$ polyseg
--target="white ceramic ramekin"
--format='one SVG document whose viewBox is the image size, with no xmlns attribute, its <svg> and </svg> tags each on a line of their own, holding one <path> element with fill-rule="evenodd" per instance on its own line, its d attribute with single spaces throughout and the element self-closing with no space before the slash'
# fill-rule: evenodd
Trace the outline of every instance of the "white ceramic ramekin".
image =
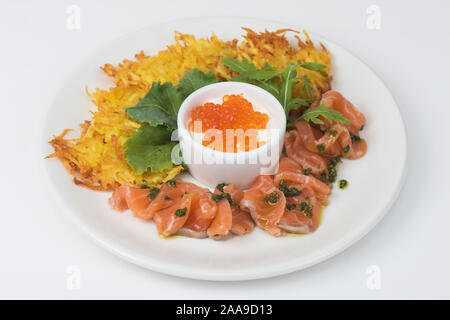
<svg viewBox="0 0 450 320">
<path fill-rule="evenodd" d="M 277 167 L 283 145 L 284 136 L 286 128 L 286 119 L 284 111 L 278 100 L 268 92 L 254 85 L 238 82 L 221 82 L 206 86 L 194 92 L 185 99 L 180 108 L 177 119 L 179 140 L 184 162 L 187 166 L 192 176 L 203 184 L 213 187 L 222 182 L 233 183 L 239 188 L 245 189 L 250 187 L 259 174 L 273 174 Z M 190 120 L 190 114 L 195 107 L 202 105 L 206 102 L 216 101 L 226 95 L 241 94 L 253 104 L 255 111 L 260 106 L 265 109 L 269 116 L 269 134 L 267 143 L 256 149 L 246 152 L 230 153 L 218 151 L 204 146 L 193 138 L 187 128 Z"/>
</svg>

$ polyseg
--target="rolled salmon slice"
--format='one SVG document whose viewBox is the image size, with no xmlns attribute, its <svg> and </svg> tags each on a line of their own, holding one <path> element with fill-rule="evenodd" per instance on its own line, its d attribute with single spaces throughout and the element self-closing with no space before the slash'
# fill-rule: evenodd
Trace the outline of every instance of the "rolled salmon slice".
<svg viewBox="0 0 450 320">
<path fill-rule="evenodd" d="M 114 210 L 121 211 L 121 212 L 128 209 L 128 205 L 126 199 L 126 193 L 128 186 L 126 185 L 121 185 L 115 189 L 108 201 L 110 205 Z"/>
<path fill-rule="evenodd" d="M 145 188 L 136 188 L 127 186 L 126 191 L 126 200 L 128 208 L 130 209 L 134 216 L 144 219 L 149 219 L 145 212 L 152 200 L 148 197 L 149 193 L 149 189 Z"/>
<path fill-rule="evenodd" d="M 279 186 L 282 179 L 286 182 L 291 182 L 299 184 L 303 187 L 307 187 L 311 189 L 315 192 L 322 195 L 328 195 L 332 192 L 328 185 L 311 175 L 307 175 L 303 174 L 300 166 L 294 161 L 286 157 L 281 159 L 279 164 L 279 168 L 277 172 L 274 177 L 274 185 Z"/>
<path fill-rule="evenodd" d="M 302 168 L 307 169 L 311 169 L 312 173 L 317 175 L 326 170 L 327 166 L 327 162 L 323 157 L 318 154 L 307 149 L 301 136 L 297 128 L 286 133 L 284 142 L 287 156 L 291 159 L 298 163 Z"/>
<path fill-rule="evenodd" d="M 217 209 L 217 213 L 207 231 L 208 236 L 214 238 L 218 240 L 224 239 L 225 237 L 229 236 L 229 232 L 232 227 L 232 214 L 231 207 L 227 199 L 223 199 L 218 202 Z"/>
<path fill-rule="evenodd" d="M 249 213 L 238 208 L 232 208 L 232 226 L 230 231 L 234 234 L 239 235 L 243 235 L 249 233 L 250 233 L 254 230 L 255 224 L 250 214 Z"/>
<path fill-rule="evenodd" d="M 212 194 L 206 189 L 198 191 L 195 191 L 193 199 L 189 216 L 184 226 L 178 232 L 178 234 L 189 237 L 198 238 L 206 238 L 208 229 L 216 215 L 217 209 L 217 203 L 211 199 Z"/>
<path fill-rule="evenodd" d="M 320 104 L 325 104 L 329 109 L 333 109 L 339 112 L 345 117 L 350 120 L 351 124 L 347 125 L 350 132 L 357 134 L 362 128 L 366 124 L 366 119 L 364 115 L 348 100 L 340 93 L 334 90 L 329 90 L 323 94 L 321 99 Z M 330 126 L 329 122 L 325 119 L 323 119 L 325 123 L 322 127 L 323 130 Z"/>
<path fill-rule="evenodd" d="M 255 224 L 251 216 L 248 212 L 241 210 L 240 207 L 234 206 L 231 207 L 232 213 L 232 226 L 230 231 L 234 234 L 239 235 L 243 235 L 252 232 L 254 228 Z M 225 193 L 229 193 L 234 204 L 239 205 L 242 200 L 244 196 L 244 192 L 230 183 L 225 185 L 222 189 Z M 221 193 L 216 187 L 215 193 Z"/>
<path fill-rule="evenodd" d="M 279 227 L 285 231 L 298 234 L 304 234 L 312 232 L 316 230 L 320 223 L 320 216 L 321 208 L 320 204 L 317 200 L 313 191 L 307 188 L 303 188 L 301 195 L 294 197 L 287 197 L 287 206 L 291 205 L 294 208 L 286 209 L 279 223 Z M 297 185 L 288 184 L 289 188 L 293 186 L 298 187 Z"/>
<path fill-rule="evenodd" d="M 147 208 L 151 203 L 151 199 L 148 197 L 149 193 L 149 189 L 145 188 L 136 188 L 125 184 L 120 186 L 114 191 L 112 195 L 109 199 L 109 202 L 112 208 L 119 211 L 123 211 L 129 208 L 133 214 L 137 217 L 145 219 L 147 218 L 144 213 Z"/>
<path fill-rule="evenodd" d="M 174 203 L 170 206 L 155 212 L 153 217 L 158 231 L 161 235 L 166 237 L 174 234 L 183 227 L 189 216 L 193 194 L 186 194 L 181 198 L 173 202 Z"/>
<path fill-rule="evenodd" d="M 251 215 L 256 224 L 274 236 L 280 236 L 283 234 L 282 230 L 277 226 L 284 213 L 286 202 L 284 195 L 275 185 L 272 176 L 264 175 L 260 175 L 257 179 L 253 186 L 248 191 L 244 192 L 244 196 L 240 204 L 241 208 L 250 212 Z"/>
<path fill-rule="evenodd" d="M 154 200 L 150 204 L 147 208 L 142 214 L 151 219 L 156 212 L 162 209 L 170 207 L 179 199 L 185 194 L 200 190 L 203 190 L 194 184 L 186 182 L 179 180 L 174 180 L 170 182 L 163 184 Z"/>
</svg>

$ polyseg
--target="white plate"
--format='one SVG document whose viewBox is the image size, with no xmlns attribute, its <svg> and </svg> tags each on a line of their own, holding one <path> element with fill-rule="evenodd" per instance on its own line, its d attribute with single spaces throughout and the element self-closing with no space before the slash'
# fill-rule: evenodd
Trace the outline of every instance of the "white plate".
<svg viewBox="0 0 450 320">
<path fill-rule="evenodd" d="M 350 183 L 346 190 L 334 189 L 330 199 L 330 205 L 325 209 L 323 223 L 315 233 L 306 236 L 275 238 L 258 229 L 248 236 L 238 237 L 222 242 L 184 238 L 164 240 L 158 237 L 154 224 L 134 218 L 130 213 L 118 213 L 109 208 L 107 200 L 110 194 L 105 192 L 95 192 L 75 185 L 60 161 L 56 159 L 45 160 L 44 165 L 57 201 L 82 229 L 105 248 L 131 262 L 158 272 L 190 278 L 214 280 L 243 280 L 270 277 L 302 269 L 322 261 L 342 251 L 357 241 L 376 225 L 387 212 L 395 200 L 400 190 L 405 169 L 406 153 L 406 138 L 404 126 L 397 106 L 383 82 L 363 63 L 344 49 L 332 42 L 310 33 L 316 44 L 321 40 L 333 55 L 333 87 L 353 102 L 367 116 L 367 124 L 361 135 L 368 140 L 368 152 L 362 159 L 355 161 L 346 161 L 339 167 L 338 178 L 346 178 Z M 222 39 L 238 38 L 242 33 L 241 26 L 246 26 L 258 31 L 297 27 L 272 22 L 240 18 L 202 18 L 159 24 L 124 36 L 97 52 L 82 63 L 63 84 L 50 110 L 43 131 L 42 141 L 48 141 L 52 134 L 59 133 L 65 128 L 75 128 L 86 119 L 90 118 L 89 111 L 95 108 L 84 92 L 86 84 L 90 89 L 113 86 L 112 81 L 103 74 L 99 67 L 108 62 L 116 63 L 125 58 L 131 58 L 142 49 L 148 54 L 154 54 L 173 42 L 173 30 L 205 37 L 214 32 Z M 44 153 L 48 154 L 53 150 L 44 142 Z"/>
</svg>

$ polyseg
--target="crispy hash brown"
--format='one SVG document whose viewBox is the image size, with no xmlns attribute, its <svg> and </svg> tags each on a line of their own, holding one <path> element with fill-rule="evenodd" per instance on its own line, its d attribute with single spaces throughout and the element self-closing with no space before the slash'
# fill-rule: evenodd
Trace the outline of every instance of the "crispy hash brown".
<svg viewBox="0 0 450 320">
<path fill-rule="evenodd" d="M 307 33 L 303 32 L 305 40 L 301 40 L 299 32 L 287 29 L 257 33 L 250 29 L 244 28 L 246 32 L 241 43 L 236 39 L 229 41 L 222 41 L 214 34 L 208 39 L 196 38 L 192 35 L 175 32 L 175 44 L 169 45 L 166 50 L 160 51 L 156 56 L 146 56 L 142 51 L 135 55 L 135 61 L 125 60 L 117 66 L 106 64 L 101 69 L 114 80 L 115 86 L 107 90 L 98 89 L 88 94 L 97 108 L 91 120 L 80 125 L 82 129 L 80 137 L 76 139 L 68 139 L 64 137 L 70 130 L 66 129 L 59 136 L 55 136 L 50 142 L 56 152 L 47 157 L 58 157 L 74 177 L 74 182 L 96 190 L 112 190 L 125 183 L 138 187 L 142 185 L 157 186 L 173 178 L 182 171 L 182 166 L 175 166 L 170 170 L 155 173 L 148 170 L 142 174 L 135 172 L 128 164 L 123 153 L 125 141 L 130 137 L 132 132 L 140 127 L 140 123 L 129 119 L 124 109 L 137 104 L 139 99 L 145 96 L 154 81 L 172 82 L 175 86 L 187 71 L 197 68 L 204 72 L 211 71 L 223 81 L 229 80 L 234 74 L 220 62 L 223 57 L 228 56 L 241 60 L 245 58 L 261 69 L 266 61 L 274 68 L 281 69 L 287 66 L 289 62 L 316 62 L 327 66 L 326 72 L 330 75 L 330 54 L 321 43 L 319 49 L 314 46 Z M 312 99 L 318 100 L 322 93 L 330 89 L 331 75 L 326 76 L 299 67 L 298 77 L 310 77 Z M 298 47 L 291 45 L 285 36 L 285 32 L 294 32 L 298 43 Z M 294 88 L 294 95 L 306 98 L 308 94 L 300 84 Z"/>
</svg>

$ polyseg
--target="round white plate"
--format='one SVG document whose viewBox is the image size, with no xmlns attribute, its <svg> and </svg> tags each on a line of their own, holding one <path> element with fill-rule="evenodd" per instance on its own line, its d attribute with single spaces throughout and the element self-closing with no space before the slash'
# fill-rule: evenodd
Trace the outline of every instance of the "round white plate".
<svg viewBox="0 0 450 320">
<path fill-rule="evenodd" d="M 345 161 L 339 168 L 338 177 L 349 180 L 349 187 L 343 191 L 335 187 L 330 198 L 330 205 L 325 209 L 323 223 L 315 233 L 306 236 L 275 238 L 257 228 L 252 234 L 221 242 L 207 239 L 203 240 L 178 237 L 170 240 L 164 240 L 159 237 L 152 222 L 146 222 L 133 217 L 130 213 L 120 213 L 112 210 L 106 202 L 111 193 L 93 191 L 75 185 L 60 161 L 56 159 L 45 160 L 44 165 L 54 192 L 54 198 L 82 229 L 105 248 L 132 263 L 163 273 L 189 278 L 215 280 L 243 280 L 270 277 L 302 269 L 322 261 L 342 251 L 357 241 L 376 225 L 387 212 L 395 200 L 400 190 L 405 169 L 406 153 L 406 136 L 403 122 L 395 102 L 384 84 L 364 63 L 336 44 L 310 32 L 312 39 L 317 45 L 321 40 L 332 53 L 333 75 L 333 88 L 339 91 L 357 106 L 367 116 L 367 124 L 361 134 L 368 141 L 368 152 L 362 159 L 355 161 Z M 214 32 L 222 39 L 240 38 L 242 25 L 260 31 L 287 28 L 299 28 L 278 23 L 244 18 L 202 18 L 171 22 L 152 26 L 120 38 L 88 58 L 65 80 L 48 113 L 42 136 L 45 155 L 53 151 L 46 142 L 54 134 L 58 134 L 65 128 L 77 128 L 79 123 L 90 118 L 89 110 L 96 109 L 85 93 L 86 84 L 91 90 L 97 87 L 107 88 L 113 85 L 111 79 L 107 78 L 99 68 L 105 63 L 117 63 L 126 58 L 130 59 L 142 49 L 147 54 L 155 54 L 173 42 L 174 30 L 202 37 L 210 36 Z"/>
</svg>

